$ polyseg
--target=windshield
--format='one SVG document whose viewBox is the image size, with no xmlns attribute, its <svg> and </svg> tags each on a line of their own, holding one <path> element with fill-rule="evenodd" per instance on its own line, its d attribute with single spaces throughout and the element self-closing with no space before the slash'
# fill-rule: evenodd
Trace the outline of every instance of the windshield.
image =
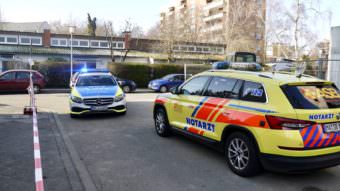
<svg viewBox="0 0 340 191">
<path fill-rule="evenodd" d="M 292 104 L 294 108 L 299 109 L 321 109 L 340 108 L 340 93 L 338 89 L 333 85 L 308 85 L 304 86 L 287 86 L 283 87 L 283 88 L 286 93 L 286 95 Z"/>
<path fill-rule="evenodd" d="M 77 82 L 76 86 L 80 87 L 89 86 L 115 86 L 116 84 L 112 76 L 106 75 L 92 75 L 88 76 L 80 76 Z"/>
</svg>

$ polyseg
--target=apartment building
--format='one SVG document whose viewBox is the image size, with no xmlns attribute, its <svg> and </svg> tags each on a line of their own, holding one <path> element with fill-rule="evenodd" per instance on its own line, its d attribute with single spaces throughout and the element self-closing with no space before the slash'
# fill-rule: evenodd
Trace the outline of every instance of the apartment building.
<svg viewBox="0 0 340 191">
<path fill-rule="evenodd" d="M 175 37 L 179 38 L 183 35 L 189 33 L 190 35 L 195 37 L 194 40 L 204 42 L 225 44 L 227 52 L 240 51 L 250 51 L 255 53 L 262 58 L 264 54 L 265 16 L 266 16 L 266 0 L 177 0 L 174 4 L 160 14 L 160 18 L 161 28 L 165 28 L 176 34 Z M 183 29 L 183 25 L 187 25 L 184 31 Z M 193 40 L 188 38 L 180 40 Z"/>
</svg>

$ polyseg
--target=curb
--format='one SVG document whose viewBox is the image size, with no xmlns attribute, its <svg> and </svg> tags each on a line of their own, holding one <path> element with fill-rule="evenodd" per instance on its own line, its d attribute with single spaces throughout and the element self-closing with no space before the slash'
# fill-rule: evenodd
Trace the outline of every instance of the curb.
<svg viewBox="0 0 340 191">
<path fill-rule="evenodd" d="M 57 114 L 53 113 L 53 116 L 56 122 L 56 124 L 59 130 L 64 141 L 66 147 L 70 155 L 72 161 L 78 173 L 80 179 L 85 189 L 85 191 L 97 191 L 97 189 L 86 167 L 82 161 L 81 161 L 79 156 L 71 140 L 66 133 L 65 129 L 60 120 Z"/>
</svg>

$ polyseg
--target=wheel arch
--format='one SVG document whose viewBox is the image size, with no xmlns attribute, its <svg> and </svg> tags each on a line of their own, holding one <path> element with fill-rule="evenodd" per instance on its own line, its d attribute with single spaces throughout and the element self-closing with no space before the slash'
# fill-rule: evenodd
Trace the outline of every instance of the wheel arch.
<svg viewBox="0 0 340 191">
<path fill-rule="evenodd" d="M 260 153 L 260 149 L 259 145 L 255 136 L 251 131 L 244 127 L 236 125 L 229 125 L 224 128 L 221 139 L 221 145 L 223 149 L 225 144 L 225 143 L 227 139 L 232 133 L 239 132 L 243 133 L 252 139 L 252 140 L 255 144 L 255 147 L 258 153 Z"/>
<path fill-rule="evenodd" d="M 165 111 L 167 116 L 168 116 L 167 113 L 166 109 L 164 105 L 159 103 L 157 103 L 154 105 L 153 114 L 154 119 L 156 114 L 157 109 L 161 109 L 159 108 L 164 109 L 164 111 Z"/>
</svg>

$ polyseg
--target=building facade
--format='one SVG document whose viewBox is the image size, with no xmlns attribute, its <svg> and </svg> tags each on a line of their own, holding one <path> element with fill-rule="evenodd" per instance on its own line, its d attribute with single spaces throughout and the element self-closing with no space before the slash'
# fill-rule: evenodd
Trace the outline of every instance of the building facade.
<svg viewBox="0 0 340 191">
<path fill-rule="evenodd" d="M 70 39 L 70 34 L 59 34 L 51 33 L 50 29 L 46 29 L 41 32 L 27 32 L 0 30 L 0 72 L 6 70 L 10 60 L 21 61 L 26 61 L 30 58 L 38 62 L 44 62 L 48 60 L 70 61 L 70 51 L 71 43 L 73 48 L 73 60 L 75 64 L 80 64 L 100 68 L 104 68 L 112 61 L 112 56 L 116 62 L 129 62 L 148 63 L 151 57 L 157 63 L 165 62 L 166 58 L 162 54 L 156 47 L 162 41 L 152 39 L 130 38 L 129 33 L 121 37 L 112 37 L 112 39 L 105 36 L 98 36 L 94 37 L 86 35 L 73 35 L 73 40 Z M 223 44 L 199 43 L 177 42 L 174 53 L 182 56 L 175 59 L 188 63 L 193 62 L 205 62 L 216 59 L 223 58 L 225 50 Z"/>
<path fill-rule="evenodd" d="M 266 18 L 266 0 L 177 0 L 173 6 L 171 6 L 160 14 L 160 23 L 161 31 L 166 31 L 163 29 L 174 32 L 176 37 L 180 38 L 184 36 L 181 40 L 186 41 L 195 41 L 226 44 L 226 52 L 241 51 L 248 51 L 253 52 L 262 58 L 264 54 L 265 16 Z"/>
<path fill-rule="evenodd" d="M 331 33 L 330 52 L 330 60 L 328 64 L 328 70 L 327 79 L 336 83 L 337 87 L 340 87 L 340 26 L 336 26 L 338 27 L 332 27 L 331 29 Z"/>
</svg>

